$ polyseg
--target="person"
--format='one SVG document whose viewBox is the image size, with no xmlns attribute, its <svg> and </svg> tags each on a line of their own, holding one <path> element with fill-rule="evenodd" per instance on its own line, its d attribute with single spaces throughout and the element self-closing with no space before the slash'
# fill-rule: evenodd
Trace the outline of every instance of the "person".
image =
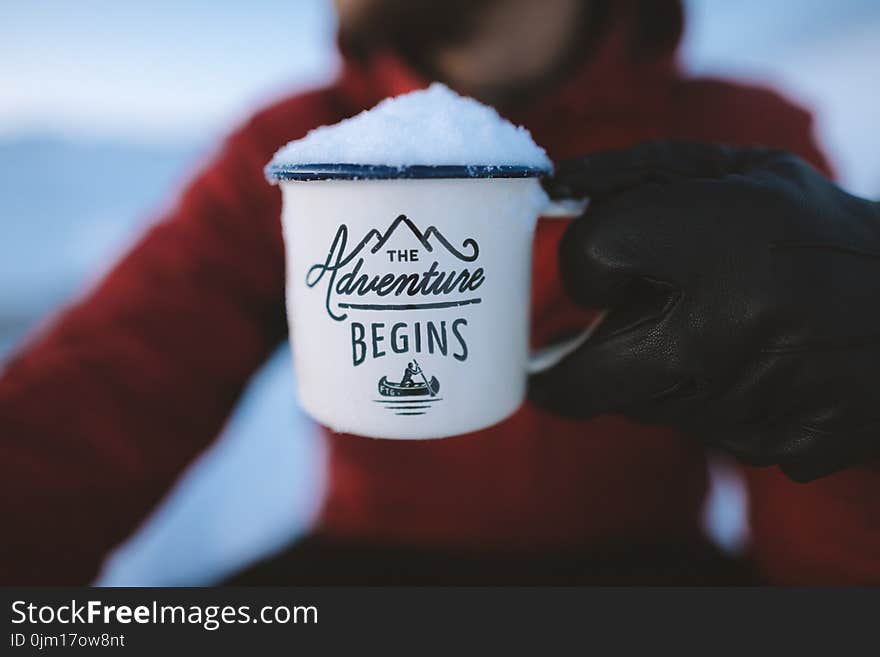
<svg viewBox="0 0 880 657">
<path fill-rule="evenodd" d="M 95 289 L 61 314 L 9 362 L 0 382 L 0 480 L 2 484 L 2 581 L 13 583 L 84 583 L 94 578 L 106 553 L 132 532 L 194 457 L 212 442 L 251 375 L 285 336 L 280 197 L 262 178 L 262 168 L 279 145 L 435 79 L 497 106 L 506 117 L 529 128 L 555 161 L 663 137 L 741 144 L 758 143 L 798 154 L 827 174 L 831 171 L 812 138 L 809 115 L 770 91 L 684 75 L 676 64 L 683 12 L 677 0 L 443 0 L 337 0 L 344 64 L 340 78 L 329 86 L 280 101 L 256 114 L 230 138 L 187 188 L 172 211 L 148 232 Z M 574 420 L 527 403 L 509 420 L 476 434 L 437 441 L 384 441 L 327 433 L 329 480 L 320 515 L 308 539 L 232 581 L 246 583 L 680 583 L 752 581 L 803 584 L 880 582 L 880 532 L 875 524 L 880 474 L 859 466 L 806 485 L 795 484 L 775 469 L 749 469 L 753 568 L 745 570 L 720 558 L 703 536 L 699 518 L 708 486 L 704 447 L 678 429 L 646 426 L 614 414 Z M 580 329 L 597 315 L 566 296 L 558 270 L 557 254 L 567 222 L 544 219 L 536 229 L 533 262 L 532 343 L 537 347 Z"/>
<path fill-rule="evenodd" d="M 414 385 L 413 375 L 418 374 L 422 371 L 412 362 L 408 362 L 401 380 L 399 385 L 408 387 Z"/>
</svg>

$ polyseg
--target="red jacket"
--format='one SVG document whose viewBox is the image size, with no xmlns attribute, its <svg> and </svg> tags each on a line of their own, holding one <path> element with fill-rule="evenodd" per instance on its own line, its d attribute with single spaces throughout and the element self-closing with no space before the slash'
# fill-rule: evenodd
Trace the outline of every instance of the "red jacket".
<svg viewBox="0 0 880 657">
<path fill-rule="evenodd" d="M 0 516 L 3 581 L 58 584 L 90 581 L 108 550 L 128 536 L 191 461 L 218 433 L 250 376 L 285 336 L 279 191 L 264 182 L 262 168 L 277 147 L 319 125 L 335 122 L 388 97 L 426 84 L 392 55 L 377 53 L 367 62 L 348 62 L 341 79 L 330 87 L 284 100 L 260 112 L 230 138 L 184 192 L 175 209 L 156 225 L 95 289 L 64 312 L 9 365 L 0 382 Z M 550 416 L 526 404 L 511 420 L 477 434 L 439 441 L 382 441 L 328 434 L 331 484 L 316 531 L 332 539 L 499 549 L 603 549 L 662 540 L 695 540 L 707 481 L 701 446 L 670 431 L 634 425 L 613 416 L 580 423 Z M 794 151 L 824 169 L 826 165 L 812 140 L 808 115 L 770 92 L 712 80 L 684 78 L 674 67 L 674 39 L 646 44 L 632 17 L 620 12 L 578 72 L 527 107 L 500 108 L 512 121 L 526 125 L 555 160 L 663 136 L 740 143 L 758 142 Z M 775 469 L 750 472 L 755 557 L 770 580 L 782 582 L 880 582 L 880 471 L 854 470 L 807 485 L 789 484 Z M 533 342 L 538 345 L 583 322 L 587 314 L 572 307 L 561 290 L 556 271 L 556 247 L 565 223 L 547 220 L 540 223 L 534 245 Z"/>
</svg>

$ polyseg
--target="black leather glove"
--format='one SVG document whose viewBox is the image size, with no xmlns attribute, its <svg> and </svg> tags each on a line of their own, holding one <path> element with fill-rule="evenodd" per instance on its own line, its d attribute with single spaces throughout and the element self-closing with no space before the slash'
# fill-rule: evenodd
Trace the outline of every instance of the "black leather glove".
<svg viewBox="0 0 880 657">
<path fill-rule="evenodd" d="M 675 142 L 653 142 L 629 150 L 594 154 L 562 165 L 548 187 L 553 196 L 590 196 L 591 204 L 585 215 L 573 222 L 562 241 L 560 255 L 561 274 L 570 297 L 588 308 L 610 308 L 609 316 L 590 340 L 552 369 L 532 378 L 529 392 L 536 404 L 578 418 L 612 411 L 645 422 L 677 426 L 753 465 L 778 464 L 793 480 L 806 481 L 880 456 L 880 205 L 846 194 L 797 157 L 783 152 Z"/>
</svg>

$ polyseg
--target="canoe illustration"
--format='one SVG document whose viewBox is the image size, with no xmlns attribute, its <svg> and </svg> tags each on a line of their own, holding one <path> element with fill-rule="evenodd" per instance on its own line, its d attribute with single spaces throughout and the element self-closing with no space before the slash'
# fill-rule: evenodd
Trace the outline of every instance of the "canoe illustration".
<svg viewBox="0 0 880 657">
<path fill-rule="evenodd" d="M 432 376 L 430 380 L 426 378 L 416 361 L 409 362 L 399 382 L 389 381 L 386 375 L 378 381 L 378 391 L 380 395 L 388 397 L 429 395 L 434 396 L 439 392 L 440 384 L 436 377 Z"/>
</svg>

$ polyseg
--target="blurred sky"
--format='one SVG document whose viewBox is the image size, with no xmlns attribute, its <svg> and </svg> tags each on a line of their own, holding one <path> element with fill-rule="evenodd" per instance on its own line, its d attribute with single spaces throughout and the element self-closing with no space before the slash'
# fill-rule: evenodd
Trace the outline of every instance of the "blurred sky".
<svg viewBox="0 0 880 657">
<path fill-rule="evenodd" d="M 332 50 L 334 19 L 328 3 L 320 0 L 261 0 L 250 2 L 215 0 L 124 2 L 109 0 L 30 0 L 23 2 L 1 1 L 0 15 L 0 134 L 49 131 L 68 135 L 151 139 L 201 139 L 224 130 L 259 102 L 288 88 L 328 77 L 336 58 Z"/>
<path fill-rule="evenodd" d="M 206 1 L 133 3 L 104 0 L 0 0 L 0 247 L 0 355 L 51 309 L 84 289 L 167 203 L 193 166 L 217 138 L 261 103 L 330 78 L 338 65 L 333 45 L 334 19 L 327 0 Z M 196 461 L 142 529 L 111 559 L 101 581 L 114 584 L 197 584 L 212 581 L 269 550 L 277 549 L 309 523 L 320 497 L 323 453 L 310 424 L 296 409 L 289 353 L 284 348 L 260 371 L 222 437 Z M 764 82 L 815 110 L 819 135 L 848 189 L 880 197 L 880 140 L 875 123 L 880 114 L 877 71 L 880 60 L 880 0 L 689 0 L 684 60 L 689 71 Z M 743 539 L 742 491 L 736 480 L 723 470 L 716 477 L 707 522 L 720 544 L 732 548 Z M 34 175 L 52 169 L 64 176 Z"/>
</svg>

